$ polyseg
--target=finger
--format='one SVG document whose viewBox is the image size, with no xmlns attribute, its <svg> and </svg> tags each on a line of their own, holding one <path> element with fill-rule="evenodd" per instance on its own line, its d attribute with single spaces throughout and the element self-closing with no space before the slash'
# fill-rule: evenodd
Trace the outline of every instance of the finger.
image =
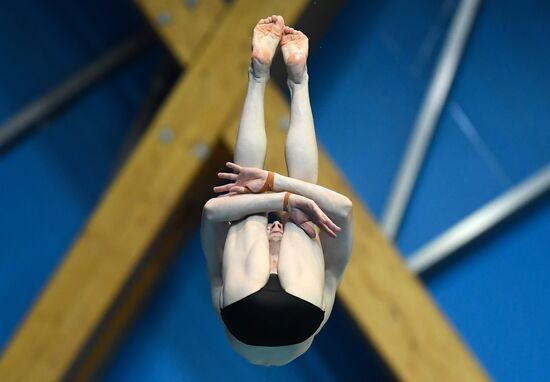
<svg viewBox="0 0 550 382">
<path fill-rule="evenodd" d="M 320 229 L 321 229 L 329 235 L 330 237 L 335 238 L 337 237 L 336 233 L 326 225 L 322 224 L 321 226 L 320 224 Z"/>
<path fill-rule="evenodd" d="M 226 165 L 228 167 L 232 169 L 236 174 L 240 173 L 241 169 L 241 167 L 236 164 L 231 162 L 227 162 Z"/>
<path fill-rule="evenodd" d="M 244 194 L 245 193 L 250 193 L 250 191 L 245 187 L 241 186 L 237 186 L 233 184 L 232 184 L 230 188 L 228 190 L 231 192 Z"/>
<path fill-rule="evenodd" d="M 327 225 L 332 231 L 336 232 L 340 232 L 341 230 L 342 229 L 338 226 L 327 217 L 327 221 L 326 219 L 323 223 Z"/>
<path fill-rule="evenodd" d="M 235 184 L 225 184 L 227 185 L 222 185 L 213 187 L 213 191 L 217 193 L 227 192 L 231 189 L 229 188 Z"/>
<path fill-rule="evenodd" d="M 334 223 L 329 219 L 327 223 L 326 221 L 325 223 L 330 230 L 334 233 L 334 239 L 337 235 L 341 230 L 341 228 Z"/>
<path fill-rule="evenodd" d="M 337 232 L 341 231 L 341 228 L 334 223 L 319 207 L 318 211 L 318 217 L 320 222 L 327 227 L 332 231 L 337 231 Z"/>
<path fill-rule="evenodd" d="M 233 180 L 237 180 L 238 176 L 238 175 L 234 173 L 230 173 L 220 172 L 218 174 L 218 178 L 223 179 Z"/>
<path fill-rule="evenodd" d="M 325 215 L 325 217 L 321 216 L 316 223 L 319 227 L 321 229 L 331 236 L 331 237 L 336 238 L 336 232 L 334 231 L 338 231 L 340 230 L 338 226 L 337 226 Z"/>
<path fill-rule="evenodd" d="M 228 192 L 233 185 L 234 187 L 234 183 L 231 183 L 229 184 L 217 186 L 213 188 L 213 191 L 217 193 Z"/>
<path fill-rule="evenodd" d="M 313 239 L 316 237 L 316 233 L 313 227 L 307 222 L 303 223 L 300 226 L 308 236 L 312 239 Z"/>
<path fill-rule="evenodd" d="M 314 220 L 317 225 L 326 232 L 333 231 L 332 223 L 330 219 L 320 210 L 318 210 Z"/>
</svg>

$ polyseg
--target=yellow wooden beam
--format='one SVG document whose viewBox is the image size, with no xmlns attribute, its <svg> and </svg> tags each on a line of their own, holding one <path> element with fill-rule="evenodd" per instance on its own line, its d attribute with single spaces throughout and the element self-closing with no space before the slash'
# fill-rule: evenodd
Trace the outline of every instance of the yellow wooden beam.
<svg viewBox="0 0 550 382">
<path fill-rule="evenodd" d="M 165 226 L 144 258 L 132 276 L 132 279 L 116 297 L 117 301 L 109 314 L 104 317 L 100 328 L 90 343 L 87 350 L 72 367 L 67 379 L 75 382 L 95 380 L 105 360 L 115 348 L 120 337 L 124 335 L 128 325 L 152 290 L 158 280 L 170 266 L 178 254 L 178 250 L 191 233 L 195 231 L 202 212 L 202 207 L 209 198 L 213 196 L 212 187 L 213 175 L 232 157 L 223 145 L 218 144 L 214 149 L 209 158 L 199 172 L 199 176 L 194 179 L 190 189 L 182 197 L 181 203 L 176 207 Z"/>
<path fill-rule="evenodd" d="M 199 172 L 203 162 L 224 128 L 228 118 L 241 103 L 246 87 L 245 74 L 250 60 L 250 33 L 258 19 L 272 12 L 282 14 L 291 22 L 296 20 L 306 4 L 306 0 L 241 0 L 232 5 L 203 50 L 189 67 L 185 77 L 180 80 L 154 120 L 153 124 L 111 186 L 56 273 L 13 338 L 0 361 L 0 381 L 59 381 L 70 373 L 82 352 L 95 333 L 153 244 L 183 195 Z"/>
<path fill-rule="evenodd" d="M 223 19 L 224 14 L 228 7 L 225 0 L 204 0 L 194 1 L 174 0 L 135 0 L 138 7 L 165 43 L 168 48 L 180 63 L 188 66 L 197 56 L 197 51 L 207 44 L 211 34 L 216 32 L 215 23 Z"/>
<path fill-rule="evenodd" d="M 347 268 L 338 296 L 391 371 L 400 381 L 484 381 L 488 379 L 478 363 L 437 308 L 419 281 L 408 271 L 396 250 L 384 237 L 367 209 L 322 148 L 319 157 L 319 184 L 351 197 L 354 204 L 354 246 L 352 258 Z M 277 172 L 286 173 L 283 153 L 290 108 L 286 99 L 275 85 L 269 85 L 266 89 L 265 116 L 269 146 L 265 167 Z M 223 136 L 229 151 L 234 147 L 239 115 L 235 115 L 231 127 Z"/>
</svg>

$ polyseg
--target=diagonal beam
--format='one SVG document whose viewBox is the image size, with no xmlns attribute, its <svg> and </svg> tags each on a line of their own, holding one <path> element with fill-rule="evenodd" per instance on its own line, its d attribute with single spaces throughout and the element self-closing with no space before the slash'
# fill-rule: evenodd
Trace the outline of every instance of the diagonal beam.
<svg viewBox="0 0 550 382">
<path fill-rule="evenodd" d="M 388 238 L 395 239 L 397 236 L 418 176 L 422 168 L 423 162 L 433 136 L 453 82 L 466 43 L 473 25 L 481 0 L 461 0 L 458 5 L 435 69 L 425 96 L 415 121 L 412 133 L 396 176 L 387 202 L 382 215 L 381 227 Z"/>
<path fill-rule="evenodd" d="M 186 76 L 180 80 L 155 119 L 150 129 L 112 184 L 54 276 L 20 327 L 0 360 L 0 381 L 58 381 L 75 372 L 73 368 L 111 310 L 154 244 L 185 192 L 196 178 L 230 115 L 239 107 L 246 88 L 242 75 L 249 63 L 250 32 L 258 19 L 273 11 L 282 14 L 291 22 L 295 21 L 306 4 L 306 0 L 241 0 L 231 6 L 226 16 L 201 52 L 196 52 L 196 58 L 189 67 Z"/>
<path fill-rule="evenodd" d="M 197 58 L 197 53 L 201 47 L 208 43 L 212 33 L 217 29 L 212 27 L 222 19 L 228 7 L 224 0 L 154 0 L 135 0 L 139 8 L 172 53 L 181 64 L 187 65 Z"/>
</svg>

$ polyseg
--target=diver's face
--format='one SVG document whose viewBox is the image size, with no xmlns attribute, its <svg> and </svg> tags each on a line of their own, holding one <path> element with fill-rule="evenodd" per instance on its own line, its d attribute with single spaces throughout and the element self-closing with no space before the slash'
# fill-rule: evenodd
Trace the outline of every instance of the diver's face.
<svg viewBox="0 0 550 382">
<path fill-rule="evenodd" d="M 283 225 L 278 220 L 274 222 L 267 225 L 268 240 L 271 241 L 281 241 L 283 234 Z"/>
</svg>

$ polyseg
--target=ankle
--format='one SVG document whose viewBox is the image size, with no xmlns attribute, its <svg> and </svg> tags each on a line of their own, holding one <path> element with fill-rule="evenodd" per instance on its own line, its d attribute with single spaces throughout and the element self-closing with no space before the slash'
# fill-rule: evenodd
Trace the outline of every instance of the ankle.
<svg viewBox="0 0 550 382">
<path fill-rule="evenodd" d="M 307 85 L 309 81 L 309 76 L 307 71 L 307 67 L 306 67 L 301 75 L 288 75 L 287 80 L 287 84 L 289 87 L 293 87 L 303 85 Z"/>
<path fill-rule="evenodd" d="M 267 83 L 270 78 L 270 65 L 261 64 L 257 62 L 251 61 L 248 71 L 249 75 L 249 79 L 259 83 Z"/>
</svg>

